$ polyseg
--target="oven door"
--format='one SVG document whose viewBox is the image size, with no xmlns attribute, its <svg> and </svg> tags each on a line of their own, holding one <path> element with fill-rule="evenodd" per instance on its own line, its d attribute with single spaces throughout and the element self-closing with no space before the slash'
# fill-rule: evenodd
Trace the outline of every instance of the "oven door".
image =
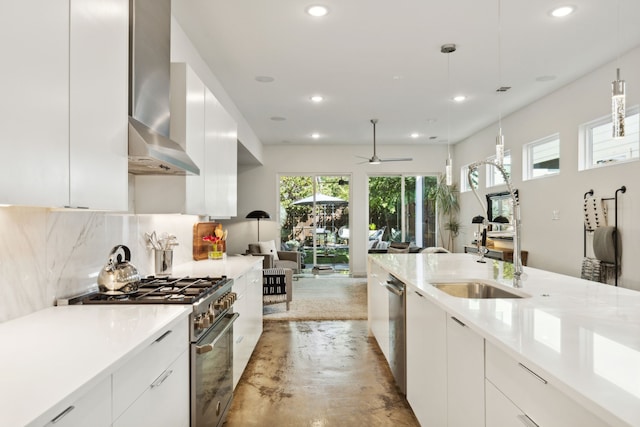
<svg viewBox="0 0 640 427">
<path fill-rule="evenodd" d="M 232 398 L 233 388 L 233 323 L 240 315 L 236 313 L 228 313 L 223 317 L 196 342 L 191 344 L 191 427 L 216 427 L 222 424 Z"/>
</svg>

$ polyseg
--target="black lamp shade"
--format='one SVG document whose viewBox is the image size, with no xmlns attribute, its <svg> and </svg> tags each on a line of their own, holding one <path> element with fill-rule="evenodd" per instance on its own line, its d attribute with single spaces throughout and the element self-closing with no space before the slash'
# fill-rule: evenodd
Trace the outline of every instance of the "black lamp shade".
<svg viewBox="0 0 640 427">
<path fill-rule="evenodd" d="M 246 218 L 251 219 L 270 219 L 270 215 L 266 212 L 261 210 L 254 210 L 247 214 Z"/>
<path fill-rule="evenodd" d="M 479 216 L 475 216 L 472 220 L 472 223 L 475 224 L 482 224 L 484 221 L 484 217 L 480 215 L 477 215 Z"/>
</svg>

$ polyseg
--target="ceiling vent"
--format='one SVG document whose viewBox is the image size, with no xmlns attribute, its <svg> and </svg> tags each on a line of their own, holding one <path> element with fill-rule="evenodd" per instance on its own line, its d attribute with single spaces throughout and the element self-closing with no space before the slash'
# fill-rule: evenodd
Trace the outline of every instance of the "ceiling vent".
<svg viewBox="0 0 640 427">
<path fill-rule="evenodd" d="M 497 89 L 496 88 L 496 92 L 505 92 L 511 89 L 511 87 L 507 86 L 502 86 Z"/>
</svg>

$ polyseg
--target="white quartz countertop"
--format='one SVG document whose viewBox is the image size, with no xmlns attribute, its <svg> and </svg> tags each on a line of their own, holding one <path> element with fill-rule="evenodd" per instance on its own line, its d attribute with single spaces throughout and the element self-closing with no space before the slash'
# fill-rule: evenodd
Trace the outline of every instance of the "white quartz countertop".
<svg viewBox="0 0 640 427">
<path fill-rule="evenodd" d="M 461 279 L 484 279 L 512 288 L 510 276 L 512 264 L 489 260 L 484 264 L 476 262 L 478 256 L 469 254 L 370 254 L 370 258 L 386 270 L 460 320 L 479 334 L 540 374 L 552 384 L 613 426 L 640 426 L 640 292 L 525 267 L 526 278 L 523 288 L 516 290 L 531 297 L 518 299 L 469 299 L 453 297 L 433 287 L 431 283 Z"/>
<path fill-rule="evenodd" d="M 172 275 L 178 277 L 182 276 L 199 277 L 209 276 L 214 277 L 226 276 L 233 279 L 238 277 L 247 272 L 254 264 L 258 263 L 262 264 L 263 258 L 262 256 L 225 255 L 224 259 L 216 260 L 210 260 L 192 261 L 173 267 Z"/>
<path fill-rule="evenodd" d="M 13 426 L 44 425 L 56 414 L 52 414 L 56 406 L 70 404 L 124 364 L 128 360 L 159 337 L 162 330 L 190 314 L 191 307 L 176 305 L 121 305 L 89 306 L 75 305 L 49 308 L 0 324 L 0 340 L 2 347 L 0 354 L 0 426 Z"/>
</svg>

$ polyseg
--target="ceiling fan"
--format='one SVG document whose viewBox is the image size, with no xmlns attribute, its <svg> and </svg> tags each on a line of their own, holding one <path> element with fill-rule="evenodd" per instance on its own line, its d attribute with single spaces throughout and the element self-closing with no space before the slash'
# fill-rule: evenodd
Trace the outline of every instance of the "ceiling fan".
<svg viewBox="0 0 640 427">
<path fill-rule="evenodd" d="M 379 119 L 371 119 L 370 121 L 373 125 L 373 156 L 369 158 L 360 156 L 356 156 L 367 160 L 367 162 L 362 162 L 360 163 L 379 164 L 383 162 L 406 161 L 412 161 L 412 158 L 391 158 L 383 159 L 378 157 L 376 153 L 376 125 Z"/>
</svg>

